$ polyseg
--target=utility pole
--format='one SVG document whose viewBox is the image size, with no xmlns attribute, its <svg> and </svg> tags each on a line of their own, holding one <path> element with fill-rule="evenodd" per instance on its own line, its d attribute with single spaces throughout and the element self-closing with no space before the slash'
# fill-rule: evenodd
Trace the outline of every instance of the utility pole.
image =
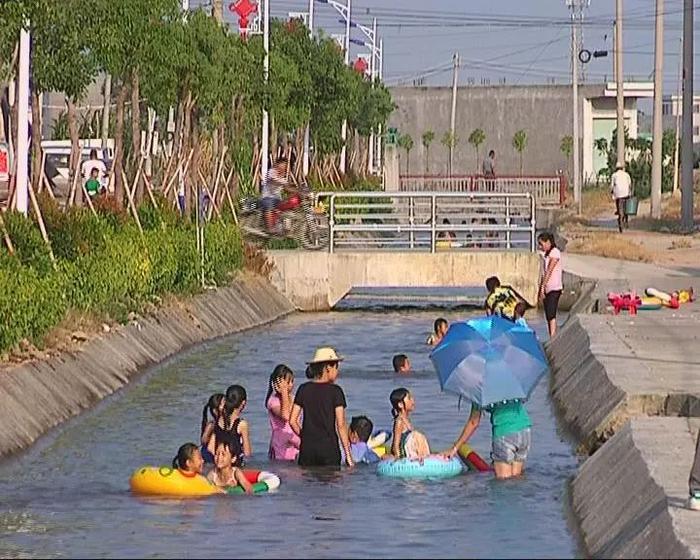
<svg viewBox="0 0 700 560">
<path fill-rule="evenodd" d="M 263 108 L 261 150 L 261 182 L 266 181 L 269 165 L 269 114 L 265 106 Z M 267 84 L 269 75 L 269 29 L 270 23 L 269 0 L 262 0 L 264 4 L 263 29 L 264 61 L 264 80 Z"/>
<path fill-rule="evenodd" d="M 27 20 L 20 32 L 18 84 L 17 137 L 15 166 L 16 164 L 16 210 L 26 215 L 28 210 L 28 156 L 29 152 L 28 137 L 29 74 L 30 68 L 30 43 L 29 24 Z"/>
<path fill-rule="evenodd" d="M 578 90 L 579 73 L 578 72 L 578 52 L 577 23 L 576 19 L 579 3 L 573 1 L 570 5 L 571 9 L 572 25 L 572 42 L 571 46 L 572 66 L 572 115 L 573 163 L 573 182 L 574 200 L 578 205 L 578 212 L 580 215 L 582 203 L 580 179 L 580 159 L 579 136 L 579 113 Z"/>
<path fill-rule="evenodd" d="M 656 0 L 655 43 L 655 65 L 653 119 L 652 173 L 651 178 L 651 217 L 655 219 L 661 219 L 662 162 L 662 141 L 663 137 L 662 114 L 663 82 L 663 48 L 664 18 L 663 14 L 664 0 Z"/>
<path fill-rule="evenodd" d="M 451 137 L 449 151 L 449 170 L 450 176 L 452 175 L 453 165 L 455 131 L 456 117 L 456 105 L 457 91 L 458 77 L 459 57 L 459 53 L 456 52 L 453 56 L 453 73 L 452 96 L 450 130 Z"/>
<path fill-rule="evenodd" d="M 623 49 L 622 28 L 623 0 L 616 0 L 616 48 L 615 52 L 616 62 L 616 71 L 617 117 L 617 163 L 625 164 L 625 148 L 624 125 L 624 84 L 622 54 Z"/>
<path fill-rule="evenodd" d="M 683 23 L 683 93 L 681 174 L 681 227 L 685 232 L 690 232 L 694 229 L 693 186 L 693 165 L 694 161 L 693 144 L 693 127 L 692 123 L 693 95 L 693 0 L 684 0 Z"/>
<path fill-rule="evenodd" d="M 310 124 L 307 124 L 304 134 L 303 156 L 302 167 L 302 172 L 304 177 L 308 177 L 310 166 Z M 313 40 L 314 7 L 314 0 L 309 0 L 308 22 L 309 30 L 309 37 Z"/>
<path fill-rule="evenodd" d="M 107 150 L 107 144 L 109 136 L 110 102 L 111 104 L 111 75 L 107 72 L 104 84 L 103 105 L 102 120 L 101 141 L 103 150 Z"/>
<path fill-rule="evenodd" d="M 375 83 L 377 67 L 376 59 L 377 50 L 376 52 L 377 34 L 377 22 L 376 18 L 373 18 L 372 47 L 370 70 L 371 83 L 371 87 L 375 88 Z M 375 168 L 374 161 L 374 140 L 375 138 L 374 129 L 372 129 L 368 144 L 368 164 L 369 172 L 373 173 Z"/>
<path fill-rule="evenodd" d="M 351 0 L 347 0 L 347 16 L 346 20 L 345 47 L 345 65 L 348 66 L 350 59 L 350 38 L 351 16 Z M 343 122 L 341 134 L 342 138 L 342 145 L 340 157 L 340 164 L 341 172 L 345 175 L 346 169 L 346 157 L 347 149 L 346 151 L 347 131 L 347 118 Z"/>
<path fill-rule="evenodd" d="M 383 136 L 383 129 L 381 125 L 380 125 L 377 138 L 376 154 L 377 166 L 380 172 L 380 174 L 383 178 L 382 165 Z M 379 40 L 378 64 L 379 66 L 378 71 L 378 75 L 380 82 L 383 80 L 383 39 Z"/>
<path fill-rule="evenodd" d="M 680 39 L 677 91 L 675 103 L 671 101 L 672 115 L 675 110 L 676 121 L 675 136 L 674 163 L 674 171 L 672 193 L 675 195 L 678 189 L 679 181 L 679 159 L 680 137 L 680 130 L 681 114 L 680 107 L 682 91 L 683 71 L 683 38 Z"/>
</svg>

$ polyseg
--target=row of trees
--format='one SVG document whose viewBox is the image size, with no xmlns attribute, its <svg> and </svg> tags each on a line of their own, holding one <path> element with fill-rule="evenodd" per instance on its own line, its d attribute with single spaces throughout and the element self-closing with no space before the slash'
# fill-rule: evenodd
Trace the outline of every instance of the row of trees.
<svg viewBox="0 0 700 560">
<path fill-rule="evenodd" d="M 281 146 L 300 155 L 305 127 L 310 124 L 313 152 L 312 170 L 320 177 L 338 176 L 334 161 L 342 146 L 341 125 L 347 118 L 349 161 L 354 171 L 364 173 L 367 163 L 363 152 L 370 134 L 384 124 L 394 107 L 388 90 L 380 83 L 373 84 L 344 64 L 342 51 L 335 41 L 324 36 L 312 39 L 301 21 L 272 22 L 269 81 L 264 81 L 262 37 L 253 35 L 246 41 L 201 10 L 181 14 L 179 0 L 11 0 L 0 3 L 0 84 L 9 82 L 17 72 L 17 36 L 24 21 L 32 34 L 32 108 L 33 184 L 40 185 L 40 151 L 39 94 L 54 91 L 66 94 L 68 128 L 73 147 L 71 169 L 75 175 L 80 162 L 78 105 L 89 87 L 103 74 L 111 75 L 112 100 L 116 107 L 110 129 L 115 141 L 114 179 L 117 202 L 123 203 L 125 183 L 123 171 L 133 171 L 141 161 L 141 132 L 148 128 L 147 107 L 156 111 L 158 124 L 166 122 L 170 106 L 177 108 L 171 153 L 164 155 L 153 169 L 154 182 L 163 181 L 190 160 L 186 193 L 200 173 L 211 179 L 224 158 L 243 185 L 254 186 L 261 156 L 260 133 L 262 109 L 269 110 L 271 126 L 271 150 Z M 157 125 L 161 139 L 167 136 L 164 125 Z M 142 184 L 135 196 L 143 196 Z"/>
<path fill-rule="evenodd" d="M 477 173 L 480 173 L 480 147 L 486 141 L 486 136 L 484 132 L 480 127 L 472 131 L 468 138 L 468 143 L 474 147 L 475 153 L 475 168 Z M 519 130 L 514 135 L 512 141 L 513 146 L 520 156 L 520 174 L 523 175 L 523 154 L 527 146 L 527 134 L 525 130 Z M 431 130 L 426 130 L 421 137 L 421 142 L 425 150 L 425 174 L 430 174 L 430 148 L 436 137 L 435 132 Z M 404 134 L 398 137 L 398 146 L 406 151 L 406 173 L 409 174 L 410 164 L 410 152 L 414 146 L 413 138 L 408 134 Z M 448 151 L 454 150 L 459 141 L 459 137 L 450 131 L 446 131 L 441 137 L 440 142 Z M 449 158 L 447 172 L 448 176 L 452 174 L 452 170 L 449 167 Z"/>
</svg>

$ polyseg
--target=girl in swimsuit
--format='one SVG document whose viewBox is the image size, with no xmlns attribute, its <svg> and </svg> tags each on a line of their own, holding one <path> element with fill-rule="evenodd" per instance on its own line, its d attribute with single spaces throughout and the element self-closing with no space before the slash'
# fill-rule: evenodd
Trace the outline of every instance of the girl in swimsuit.
<svg viewBox="0 0 700 560">
<path fill-rule="evenodd" d="M 248 422 L 240 417 L 247 403 L 247 392 L 241 385 L 232 385 L 227 389 L 224 409 L 215 423 L 207 446 L 210 453 L 215 454 L 217 445 L 222 442 L 227 443 L 232 455 L 232 465 L 242 467 L 245 461 L 245 457 L 250 456 L 252 452 L 250 441 Z"/>
<path fill-rule="evenodd" d="M 208 443 L 211 437 L 215 424 L 224 408 L 225 402 L 225 394 L 218 393 L 211 396 L 203 409 L 202 415 L 201 432 L 201 452 L 205 463 L 214 464 L 214 457 L 207 448 Z M 209 419 L 210 414 L 213 420 Z"/>
<path fill-rule="evenodd" d="M 274 460 L 297 461 L 301 440 L 294 432 L 289 424 L 293 402 L 294 375 L 291 369 L 283 364 L 276 366 L 270 377 L 268 390 L 265 402 L 268 413 L 271 430 L 271 438 L 269 448 L 269 459 Z"/>
<path fill-rule="evenodd" d="M 411 393 L 406 388 L 399 388 L 392 391 L 389 398 L 392 406 L 392 415 L 394 419 L 391 455 L 396 458 L 422 459 L 430 455 L 430 449 L 426 438 L 421 432 L 414 430 L 410 421 L 410 414 L 415 408 L 415 401 Z"/>
<path fill-rule="evenodd" d="M 253 494 L 253 489 L 252 484 L 247 480 L 243 472 L 240 468 L 232 466 L 232 454 L 228 443 L 221 442 L 216 446 L 215 461 L 215 468 L 208 474 L 207 479 L 215 485 L 219 487 L 231 487 L 240 485 L 247 494 Z"/>
</svg>

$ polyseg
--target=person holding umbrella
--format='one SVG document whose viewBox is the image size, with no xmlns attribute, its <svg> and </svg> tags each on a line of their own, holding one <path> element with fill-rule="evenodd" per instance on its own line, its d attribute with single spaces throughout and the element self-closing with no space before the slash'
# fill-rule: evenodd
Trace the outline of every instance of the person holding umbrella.
<svg viewBox="0 0 700 560">
<path fill-rule="evenodd" d="M 497 479 L 506 479 L 519 476 L 523 473 L 525 464 L 531 444 L 531 421 L 522 401 L 515 400 L 489 406 L 483 409 L 491 415 L 492 435 L 492 448 L 491 457 L 493 461 L 495 475 Z M 471 413 L 460 435 L 450 449 L 444 454 L 450 458 L 455 456 L 461 446 L 467 443 L 480 424 L 483 410 L 477 405 L 472 403 Z"/>
<path fill-rule="evenodd" d="M 470 416 L 453 446 L 445 452 L 446 456 L 453 457 L 462 445 L 469 440 L 480 424 L 482 413 L 487 412 L 491 415 L 492 435 L 492 456 L 495 474 L 499 480 L 522 475 L 531 444 L 531 421 L 523 403 L 527 400 L 548 368 L 546 357 L 534 331 L 521 322 L 514 322 L 497 315 L 491 315 L 452 324 L 446 335 L 430 355 L 442 389 L 456 394 L 472 403 Z"/>
</svg>

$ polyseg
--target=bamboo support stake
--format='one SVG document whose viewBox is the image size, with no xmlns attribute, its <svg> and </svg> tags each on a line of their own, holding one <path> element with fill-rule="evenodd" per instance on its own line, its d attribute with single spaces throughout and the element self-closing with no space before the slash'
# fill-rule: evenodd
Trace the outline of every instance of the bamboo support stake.
<svg viewBox="0 0 700 560">
<path fill-rule="evenodd" d="M 5 223 L 4 219 L 2 215 L 4 211 L 0 211 L 0 229 L 2 229 L 3 237 L 9 253 L 10 255 L 14 255 L 15 251 Z"/>
<path fill-rule="evenodd" d="M 38 224 L 43 238 L 49 250 L 51 260 L 53 264 L 54 268 L 56 268 L 56 261 L 46 229 L 42 214 L 37 201 L 33 187 L 29 181 L 28 184 L 28 189 L 33 209 L 37 217 Z"/>
<path fill-rule="evenodd" d="M 80 175 L 80 169 L 78 168 L 74 174 L 73 180 L 71 186 L 66 203 L 66 209 L 74 204 L 75 192 L 77 188 L 78 179 Z"/>
<path fill-rule="evenodd" d="M 150 180 L 144 176 L 144 180 L 149 197 L 152 204 L 155 209 L 158 211 L 159 207 L 155 199 L 153 192 L 153 188 Z"/>
<path fill-rule="evenodd" d="M 213 200 L 215 205 L 219 188 L 219 184 L 221 180 L 221 176 L 223 172 L 225 155 L 228 148 L 224 145 L 222 152 L 216 172 L 214 185 L 213 196 Z M 208 219 L 211 219 L 211 214 L 212 210 L 210 209 L 208 213 Z"/>
<path fill-rule="evenodd" d="M 207 185 L 207 183 L 201 171 L 202 170 L 198 170 L 198 176 L 202 183 L 204 189 L 208 195 L 210 200 L 210 203 L 217 216 L 223 223 L 223 219 L 219 210 L 212 196 L 212 194 Z"/>
<path fill-rule="evenodd" d="M 125 172 L 122 169 L 122 176 L 125 186 L 129 203 L 131 210 L 140 232 L 143 236 L 143 230 L 134 201 L 132 192 L 131 192 Z M 143 160 L 142 158 L 138 168 L 136 174 L 133 188 L 135 189 L 137 181 L 141 172 L 141 165 Z"/>
<path fill-rule="evenodd" d="M 84 184 L 82 187 L 83 191 L 83 195 L 86 200 L 89 207 L 92 213 L 95 217 L 99 217 L 94 207 L 94 205 L 90 196 Z"/>
<path fill-rule="evenodd" d="M 54 193 L 49 181 L 49 180 L 45 173 L 43 173 L 42 176 L 42 182 L 44 183 L 44 187 L 48 192 L 52 199 L 56 199 L 55 193 Z"/>
<path fill-rule="evenodd" d="M 174 174 L 171 177 L 167 183 L 163 191 L 165 197 L 167 197 L 173 182 L 179 175 L 182 162 L 180 162 L 177 167 Z M 194 153 L 194 148 L 192 148 L 186 161 L 185 162 L 184 170 L 182 172 L 183 176 L 186 176 Z M 177 196 L 175 198 L 177 201 Z"/>
</svg>

